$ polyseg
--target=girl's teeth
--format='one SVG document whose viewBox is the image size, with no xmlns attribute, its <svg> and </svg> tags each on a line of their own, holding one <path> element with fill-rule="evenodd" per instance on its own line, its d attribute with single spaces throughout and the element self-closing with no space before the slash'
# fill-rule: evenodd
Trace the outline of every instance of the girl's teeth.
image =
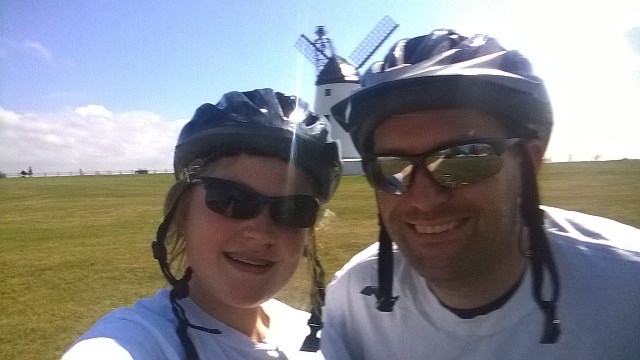
<svg viewBox="0 0 640 360">
<path fill-rule="evenodd" d="M 256 266 L 263 266 L 267 265 L 271 262 L 270 261 L 258 259 L 251 259 L 234 254 L 228 254 L 228 257 L 236 261 L 242 262 L 248 264 Z"/>
</svg>

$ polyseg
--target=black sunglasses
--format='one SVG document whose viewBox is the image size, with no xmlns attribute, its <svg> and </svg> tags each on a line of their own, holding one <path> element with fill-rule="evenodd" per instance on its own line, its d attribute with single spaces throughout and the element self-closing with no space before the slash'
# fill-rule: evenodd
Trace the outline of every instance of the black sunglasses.
<svg viewBox="0 0 640 360">
<path fill-rule="evenodd" d="M 414 155 L 376 154 L 363 158 L 363 166 L 369 182 L 376 189 L 392 194 L 402 194 L 407 192 L 412 183 L 416 169 L 424 169 L 427 174 L 440 185 L 450 188 L 475 183 L 495 175 L 502 169 L 503 161 L 501 155 L 510 147 L 519 142 L 520 138 L 511 138 L 507 139 L 477 139 L 455 144 L 450 144 L 422 154 Z"/>
<path fill-rule="evenodd" d="M 302 228 L 311 228 L 315 223 L 320 208 L 319 200 L 309 195 L 294 195 L 279 197 L 272 197 L 260 194 L 236 182 L 213 177 L 200 176 L 191 180 L 191 183 L 199 183 L 203 185 L 206 191 L 205 200 L 207 207 L 211 210 L 221 215 L 236 219 L 248 219 L 257 217 L 264 205 L 268 204 L 270 216 L 275 223 L 289 227 Z"/>
</svg>

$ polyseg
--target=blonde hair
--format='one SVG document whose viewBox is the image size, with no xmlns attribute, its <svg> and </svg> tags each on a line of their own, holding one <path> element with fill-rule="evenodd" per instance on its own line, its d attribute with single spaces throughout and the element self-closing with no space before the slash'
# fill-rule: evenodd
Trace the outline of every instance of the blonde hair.
<svg viewBox="0 0 640 360">
<path fill-rule="evenodd" d="M 164 215 L 167 216 L 171 210 L 175 207 L 173 219 L 169 225 L 165 240 L 165 245 L 167 249 L 167 261 L 172 273 L 177 274 L 183 274 L 186 269 L 186 263 L 185 252 L 186 246 L 185 235 L 187 214 L 192 192 L 192 184 L 182 179 L 174 183 L 168 191 L 165 199 L 164 208 Z"/>
</svg>

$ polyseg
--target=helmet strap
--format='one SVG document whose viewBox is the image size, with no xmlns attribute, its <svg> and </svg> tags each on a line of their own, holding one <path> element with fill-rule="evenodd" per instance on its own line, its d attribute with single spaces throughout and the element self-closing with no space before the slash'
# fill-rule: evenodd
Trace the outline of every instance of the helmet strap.
<svg viewBox="0 0 640 360">
<path fill-rule="evenodd" d="M 310 329 L 310 333 L 305 338 L 301 347 L 300 351 L 311 352 L 315 352 L 319 350 L 320 344 L 320 340 L 317 333 L 323 328 L 322 317 L 322 308 L 324 304 L 325 294 L 325 273 L 317 255 L 315 232 L 313 228 L 310 235 L 311 237 L 306 251 L 312 276 L 312 287 L 310 295 L 312 308 L 310 317 L 307 323 Z"/>
<path fill-rule="evenodd" d="M 362 289 L 360 293 L 368 296 L 375 295 L 377 300 L 377 309 L 382 312 L 391 312 L 395 303 L 399 297 L 392 295 L 393 287 L 393 246 L 392 241 L 384 225 L 380 214 L 378 214 L 379 226 L 380 230 L 379 235 L 378 266 L 378 286 L 367 286 Z"/>
<path fill-rule="evenodd" d="M 166 237 L 178 207 L 178 201 L 176 200 L 169 211 L 167 213 L 162 223 L 158 227 L 156 235 L 156 239 L 152 241 L 152 250 L 154 257 L 158 262 L 163 274 L 172 287 L 176 288 L 176 286 L 180 284 L 180 280 L 186 279 L 187 275 L 186 271 L 182 279 L 176 279 L 171 272 L 168 262 L 167 250 L 165 243 Z M 181 197 L 184 194 L 180 194 L 177 198 Z"/>
<path fill-rule="evenodd" d="M 521 170 L 523 198 L 521 204 L 522 218 L 529 229 L 530 239 L 530 260 L 532 267 L 532 292 L 535 300 L 545 317 L 544 331 L 540 343 L 545 344 L 552 344 L 557 342 L 560 334 L 560 321 L 556 315 L 556 304 L 559 297 L 559 277 L 544 228 L 543 212 L 539 207 L 539 196 L 532 161 L 522 146 L 522 163 Z M 547 300 L 543 299 L 542 290 L 546 273 L 551 277 L 552 287 L 551 297 Z"/>
</svg>

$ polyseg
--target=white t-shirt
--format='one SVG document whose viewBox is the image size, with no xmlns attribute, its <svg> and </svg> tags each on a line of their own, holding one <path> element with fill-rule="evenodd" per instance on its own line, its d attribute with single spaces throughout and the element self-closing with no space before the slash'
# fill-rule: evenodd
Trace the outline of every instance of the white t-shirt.
<svg viewBox="0 0 640 360">
<path fill-rule="evenodd" d="M 336 276 L 328 287 L 321 346 L 325 359 L 421 359 L 640 359 L 640 230 L 608 219 L 543 206 L 546 213 L 546 228 L 560 279 L 560 297 L 558 301 L 557 315 L 560 321 L 561 334 L 556 344 L 539 344 L 543 332 L 544 316 L 532 297 L 531 275 L 528 270 L 517 290 L 502 307 L 487 314 L 468 319 L 460 318 L 442 306 L 421 277 L 408 264 L 400 252 L 394 249 L 394 295 L 400 296 L 392 312 L 384 313 L 377 310 L 375 296 L 360 295 L 360 290 L 367 285 L 377 285 L 377 243 L 371 246 L 353 258 Z"/>
<path fill-rule="evenodd" d="M 177 320 L 172 311 L 168 290 L 160 289 L 154 297 L 140 299 L 130 308 L 119 308 L 102 318 L 63 355 L 62 360 L 93 359 L 177 360 L 185 358 L 184 350 L 176 333 Z M 312 353 L 299 351 L 304 339 L 309 333 L 308 321 L 309 313 L 296 309 L 276 300 L 270 300 L 261 305 L 270 319 L 269 335 L 262 343 L 256 343 L 243 334 L 212 317 L 199 308 L 190 298 L 179 300 L 190 322 L 197 325 L 221 330 L 222 334 L 213 334 L 189 328 L 188 334 L 202 360 L 213 359 L 323 359 L 320 352 Z"/>
</svg>

